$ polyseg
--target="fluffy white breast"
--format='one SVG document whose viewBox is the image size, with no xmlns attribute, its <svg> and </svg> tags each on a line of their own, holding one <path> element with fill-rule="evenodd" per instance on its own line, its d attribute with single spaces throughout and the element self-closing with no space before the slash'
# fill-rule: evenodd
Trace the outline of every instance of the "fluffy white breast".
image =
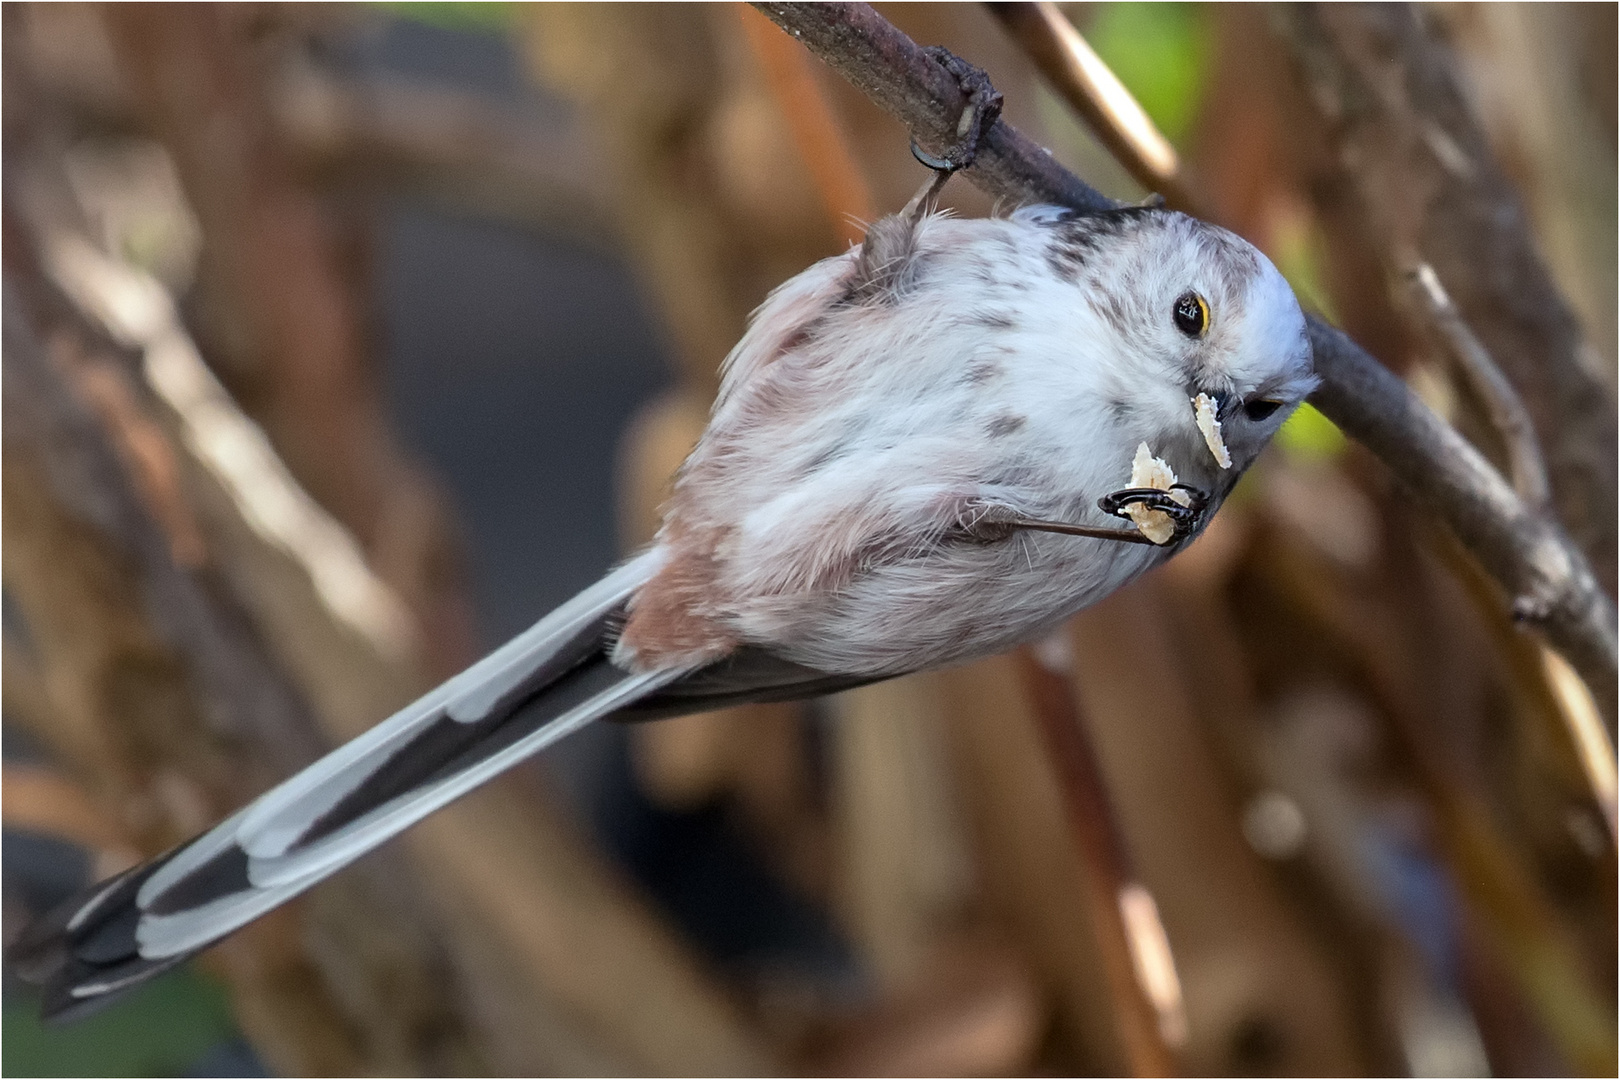
<svg viewBox="0 0 1620 1080">
<path fill-rule="evenodd" d="M 1186 391 L 1189 364 L 1207 362 L 1170 323 L 1172 289 L 1198 288 L 1223 308 L 1237 313 L 1264 260 L 1236 238 L 1178 215 L 1143 211 L 1073 220 L 1047 207 L 1000 219 L 926 218 L 915 227 L 894 217 L 875 224 L 863 247 L 816 265 L 778 289 L 761 308 L 728 362 L 711 425 L 683 469 L 660 536 L 665 569 L 637 595 L 618 656 L 642 666 L 717 658 L 739 644 L 758 644 L 806 666 L 843 674 L 890 674 L 993 653 L 1043 631 L 1164 559 L 1164 548 L 1023 531 L 989 542 L 970 526 L 987 512 L 1127 529 L 1095 508 L 1098 497 L 1128 485 L 1131 459 L 1140 440 L 1186 459 L 1203 452 Z M 1222 329 L 1244 357 L 1245 333 L 1235 320 Z M 1216 503 L 1231 486 L 1228 479 L 1212 489 Z"/>
</svg>

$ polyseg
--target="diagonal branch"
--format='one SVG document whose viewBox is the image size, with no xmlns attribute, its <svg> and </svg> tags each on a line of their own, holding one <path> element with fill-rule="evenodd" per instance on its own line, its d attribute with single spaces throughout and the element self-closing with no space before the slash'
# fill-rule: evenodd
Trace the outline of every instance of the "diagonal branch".
<svg viewBox="0 0 1620 1080">
<path fill-rule="evenodd" d="M 1540 256 L 1524 208 L 1473 115 L 1454 70 L 1455 60 L 1419 4 L 1287 5 L 1274 7 L 1272 24 L 1299 78 L 1300 98 L 1329 150 L 1313 183 L 1335 192 L 1392 278 L 1421 260 L 1431 265 L 1469 326 L 1522 401 L 1548 466 L 1551 506 L 1613 596 L 1617 519 L 1616 419 L 1613 393 L 1589 363 L 1581 326 Z"/>
<path fill-rule="evenodd" d="M 1118 1035 L 1133 1076 L 1169 1076 L 1178 1074 L 1175 1050 L 1185 1044 L 1187 1023 L 1176 969 L 1152 896 L 1142 884 L 1132 861 L 1119 818 L 1068 675 L 1045 656 L 1053 645 L 1067 651 L 1067 638 L 1056 638 L 1037 648 L 1021 648 L 1017 654 L 1019 671 L 1058 779 L 1072 837 L 1083 864 L 1093 927 L 1115 1010 Z"/>
<path fill-rule="evenodd" d="M 1477 395 L 1485 402 L 1489 420 L 1508 450 L 1509 474 L 1520 497 L 1534 509 L 1545 509 L 1551 500 L 1547 475 L 1535 429 L 1522 399 L 1463 317 L 1430 264 L 1421 261 L 1405 275 L 1414 300 L 1419 304 L 1428 329 L 1439 339 Z"/>
<path fill-rule="evenodd" d="M 1401 380 L 1339 330 L 1311 316 L 1309 332 L 1322 385 L 1312 403 L 1375 454 L 1409 488 L 1447 523 L 1462 543 L 1513 599 L 1515 615 L 1536 626 L 1579 672 L 1599 702 L 1612 738 L 1616 705 L 1616 613 L 1584 557 L 1553 518 L 1529 510 L 1499 473 L 1459 434 L 1422 404 Z M 954 78 L 867 4 L 761 2 L 754 5 L 903 123 L 924 147 L 947 146 L 966 101 Z M 1019 203 L 1046 202 L 1088 212 L 1119 205 L 1064 169 L 1048 153 L 1002 120 L 989 131 L 974 163 L 963 175 L 992 196 Z"/>
<path fill-rule="evenodd" d="M 992 2 L 985 5 L 1046 77 L 1049 84 L 1082 118 L 1115 159 L 1146 189 L 1161 194 L 1171 207 L 1200 215 L 1199 200 L 1187 183 L 1177 152 L 1110 68 L 1101 60 L 1064 14 L 1047 0 L 1032 2 Z"/>
</svg>

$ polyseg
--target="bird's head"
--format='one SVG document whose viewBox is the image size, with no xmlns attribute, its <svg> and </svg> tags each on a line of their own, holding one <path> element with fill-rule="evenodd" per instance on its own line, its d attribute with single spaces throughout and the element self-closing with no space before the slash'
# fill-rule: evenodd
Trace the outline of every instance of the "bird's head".
<svg viewBox="0 0 1620 1080">
<path fill-rule="evenodd" d="M 1070 253 L 1087 267 L 1082 292 L 1113 333 L 1110 404 L 1125 435 L 1147 442 L 1154 453 L 1168 460 L 1182 479 L 1213 493 L 1225 493 L 1317 383 L 1304 319 L 1293 292 L 1274 265 L 1251 244 L 1223 229 L 1173 211 L 1140 209 L 1071 220 L 1058 226 L 1060 237 L 1067 230 Z"/>
</svg>

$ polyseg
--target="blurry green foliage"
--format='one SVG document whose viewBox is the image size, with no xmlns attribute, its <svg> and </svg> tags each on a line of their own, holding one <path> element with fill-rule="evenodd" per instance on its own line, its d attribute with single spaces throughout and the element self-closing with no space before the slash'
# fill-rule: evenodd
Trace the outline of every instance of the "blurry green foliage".
<svg viewBox="0 0 1620 1080">
<path fill-rule="evenodd" d="M 487 2 L 483 0 L 423 0 L 419 2 L 398 2 L 394 0 L 385 0 L 377 5 L 396 17 L 425 23 L 447 29 L 469 32 L 504 33 L 512 27 L 518 18 L 520 5 L 515 3 Z"/>
<path fill-rule="evenodd" d="M 1088 43 L 1123 82 L 1167 138 L 1178 145 L 1189 135 L 1199 107 L 1209 56 L 1205 11 L 1202 5 L 1182 3 L 1130 3 L 1103 3 L 1083 29 Z"/>
<path fill-rule="evenodd" d="M 1312 405 L 1307 403 L 1300 406 L 1277 433 L 1276 441 L 1285 452 L 1295 458 L 1322 460 L 1337 457 L 1345 449 L 1347 438 L 1341 429 Z"/>
<path fill-rule="evenodd" d="M 1326 257 L 1325 242 L 1309 218 L 1302 216 L 1297 219 L 1285 218 L 1274 227 L 1269 254 L 1305 308 L 1317 310 L 1329 323 L 1337 321 L 1322 280 L 1322 268 Z M 1347 438 L 1334 423 L 1308 403 L 1295 412 L 1279 431 L 1277 441 L 1284 452 L 1295 458 L 1323 460 L 1337 457 L 1345 448 Z"/>
<path fill-rule="evenodd" d="M 183 1076 L 206 1051 L 236 1034 L 225 993 L 217 984 L 184 968 L 158 979 L 143 990 L 89 1018 L 61 1027 L 48 1027 L 39 1020 L 36 1000 L 20 997 L 6 1002 L 3 1011 L 3 1038 L 0 1042 L 0 1072 L 7 1076 Z"/>
</svg>

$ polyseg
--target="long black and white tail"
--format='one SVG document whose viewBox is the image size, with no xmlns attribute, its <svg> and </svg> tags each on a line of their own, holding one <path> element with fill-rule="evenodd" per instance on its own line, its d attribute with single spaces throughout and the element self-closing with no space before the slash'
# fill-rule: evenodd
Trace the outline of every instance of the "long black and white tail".
<svg viewBox="0 0 1620 1080">
<path fill-rule="evenodd" d="M 44 1014 L 58 1019 L 77 1016 L 160 973 L 329 876 L 442 806 L 591 721 L 631 705 L 688 674 L 681 670 L 633 673 L 610 664 L 606 647 L 628 598 L 656 569 L 656 555 L 648 554 L 626 564 L 479 663 L 278 786 L 201 837 L 89 890 L 30 927 L 10 951 L 16 971 L 45 987 Z M 682 698 L 659 712 L 685 711 Z"/>
</svg>

